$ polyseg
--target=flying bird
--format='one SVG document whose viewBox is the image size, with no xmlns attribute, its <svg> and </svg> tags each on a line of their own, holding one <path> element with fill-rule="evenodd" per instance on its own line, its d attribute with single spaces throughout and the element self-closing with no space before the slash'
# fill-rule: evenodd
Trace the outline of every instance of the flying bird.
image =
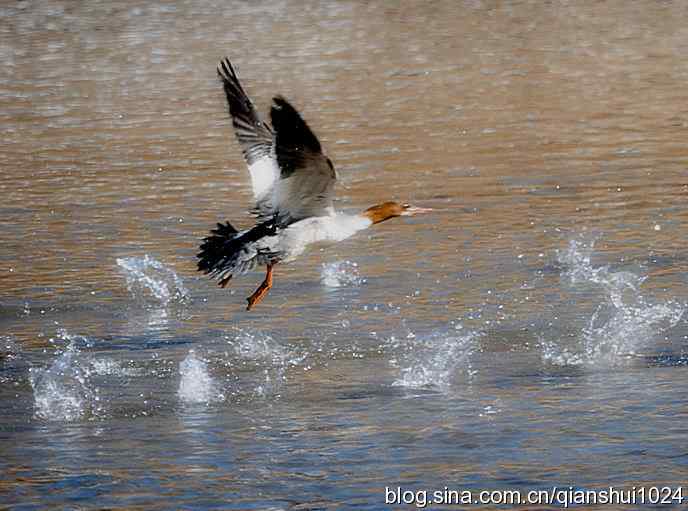
<svg viewBox="0 0 688 511">
<path fill-rule="evenodd" d="M 218 224 L 202 242 L 198 256 L 198 270 L 216 278 L 223 289 L 235 275 L 243 274 L 259 266 L 266 266 L 267 272 L 264 280 L 252 295 L 247 298 L 249 311 L 256 306 L 272 288 L 274 267 L 278 264 L 292 261 L 304 252 L 309 245 L 341 241 L 368 227 L 394 217 L 410 216 L 431 210 L 390 201 L 373 206 L 358 214 L 344 214 L 336 212 L 333 207 L 334 188 L 337 176 L 333 163 L 324 153 L 320 142 L 294 107 L 282 96 L 274 97 L 270 112 L 272 128 L 262 121 L 251 101 L 244 90 L 230 61 L 226 58 L 219 63 L 217 70 L 222 81 L 234 129 L 250 174 L 255 204 L 256 223 L 252 228 L 239 231 L 228 222 Z"/>
</svg>

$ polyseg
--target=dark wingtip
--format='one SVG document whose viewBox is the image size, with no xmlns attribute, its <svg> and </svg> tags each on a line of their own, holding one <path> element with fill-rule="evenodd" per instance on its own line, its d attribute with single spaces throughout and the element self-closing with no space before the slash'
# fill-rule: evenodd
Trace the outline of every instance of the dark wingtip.
<svg viewBox="0 0 688 511">
<path fill-rule="evenodd" d="M 290 117 L 294 117 L 298 118 L 301 122 L 305 122 L 299 113 L 296 109 L 286 98 L 281 95 L 273 96 L 273 105 L 271 111 L 271 117 L 274 123 L 275 116 L 281 118 Z"/>
<path fill-rule="evenodd" d="M 281 107 L 285 106 L 289 107 L 293 110 L 295 110 L 294 108 L 283 95 L 277 95 L 273 97 L 273 102 L 279 107 Z"/>
<path fill-rule="evenodd" d="M 237 81 L 237 77 L 236 72 L 228 57 L 224 57 L 220 62 L 217 67 L 217 72 L 220 77 L 225 81 Z"/>
<path fill-rule="evenodd" d="M 321 148 L 320 144 L 316 136 L 312 132 L 305 121 L 296 109 L 282 95 L 278 95 L 273 98 L 273 104 L 270 113 L 273 127 L 277 134 L 278 141 L 278 145 L 291 146 L 295 147 L 304 146 L 316 152 L 320 152 Z"/>
</svg>

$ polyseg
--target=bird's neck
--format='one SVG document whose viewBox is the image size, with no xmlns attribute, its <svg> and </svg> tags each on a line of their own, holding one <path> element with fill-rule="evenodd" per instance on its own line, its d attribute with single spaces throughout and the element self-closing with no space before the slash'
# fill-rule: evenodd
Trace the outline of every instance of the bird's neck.
<svg viewBox="0 0 688 511">
<path fill-rule="evenodd" d="M 389 207 L 388 203 L 383 203 L 371 207 L 362 212 L 361 216 L 369 219 L 372 224 L 377 224 L 394 217 L 399 216 L 393 209 Z"/>
</svg>

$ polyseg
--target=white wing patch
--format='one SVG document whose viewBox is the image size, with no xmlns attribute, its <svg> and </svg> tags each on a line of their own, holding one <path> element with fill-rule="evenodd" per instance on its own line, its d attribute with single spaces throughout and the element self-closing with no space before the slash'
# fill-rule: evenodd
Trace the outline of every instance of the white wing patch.
<svg viewBox="0 0 688 511">
<path fill-rule="evenodd" d="M 254 197 L 256 201 L 266 198 L 266 194 L 271 193 L 274 183 L 279 179 L 280 171 L 276 161 L 272 156 L 263 156 L 248 166 L 251 179 Z"/>
</svg>

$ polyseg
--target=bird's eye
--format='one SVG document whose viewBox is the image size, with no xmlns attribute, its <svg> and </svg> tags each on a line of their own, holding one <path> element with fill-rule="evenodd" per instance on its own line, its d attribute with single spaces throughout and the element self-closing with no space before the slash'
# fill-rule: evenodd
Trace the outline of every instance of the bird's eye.
<svg viewBox="0 0 688 511">
<path fill-rule="evenodd" d="M 410 206 L 411 205 L 407 203 L 403 203 L 405 204 L 402 204 L 402 208 L 404 209 L 408 209 Z"/>
</svg>

